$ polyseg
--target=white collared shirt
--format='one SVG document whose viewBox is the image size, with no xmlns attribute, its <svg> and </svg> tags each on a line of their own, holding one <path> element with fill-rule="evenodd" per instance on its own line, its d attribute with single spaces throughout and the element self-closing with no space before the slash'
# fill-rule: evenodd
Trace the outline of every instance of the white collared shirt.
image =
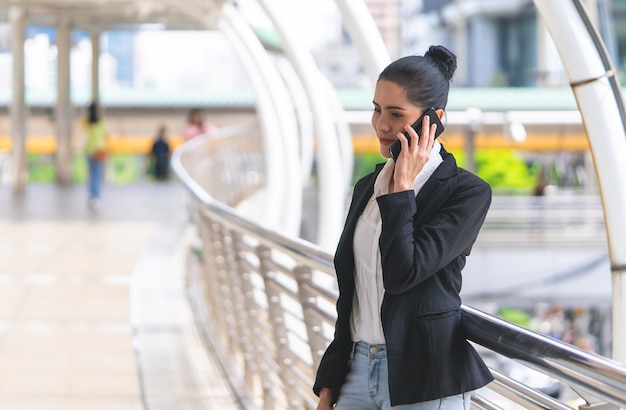
<svg viewBox="0 0 626 410">
<path fill-rule="evenodd" d="M 374 192 L 356 224 L 353 243 L 355 263 L 355 294 L 353 300 L 351 320 L 351 333 L 353 342 L 361 341 L 371 344 L 385 344 L 380 313 L 384 294 L 379 239 L 382 228 L 382 221 L 376 198 L 389 193 L 389 184 L 395 165 L 393 160 L 389 159 L 379 174 L 374 184 Z M 439 142 L 435 141 L 429 160 L 414 180 L 413 188 L 416 195 L 437 168 L 443 161 L 440 152 L 441 146 Z"/>
</svg>

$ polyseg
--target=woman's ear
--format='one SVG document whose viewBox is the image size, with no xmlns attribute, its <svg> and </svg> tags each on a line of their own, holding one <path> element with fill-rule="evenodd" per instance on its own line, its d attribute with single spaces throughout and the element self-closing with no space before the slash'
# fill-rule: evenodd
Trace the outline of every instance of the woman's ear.
<svg viewBox="0 0 626 410">
<path fill-rule="evenodd" d="M 436 112 L 438 116 L 440 121 L 444 127 L 447 125 L 447 115 L 444 109 L 436 109 Z"/>
<path fill-rule="evenodd" d="M 438 116 L 439 120 L 443 122 L 444 117 L 445 115 L 445 111 L 442 109 L 437 109 L 435 110 Z"/>
</svg>

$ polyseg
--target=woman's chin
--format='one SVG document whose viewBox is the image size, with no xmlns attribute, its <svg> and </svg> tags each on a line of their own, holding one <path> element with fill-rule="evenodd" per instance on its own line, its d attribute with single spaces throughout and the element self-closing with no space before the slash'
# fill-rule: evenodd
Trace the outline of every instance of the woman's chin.
<svg viewBox="0 0 626 410">
<path fill-rule="evenodd" d="M 382 145 L 381 143 L 380 148 L 380 153 L 383 157 L 387 158 L 391 158 L 391 155 L 389 151 L 389 146 L 387 145 Z"/>
</svg>

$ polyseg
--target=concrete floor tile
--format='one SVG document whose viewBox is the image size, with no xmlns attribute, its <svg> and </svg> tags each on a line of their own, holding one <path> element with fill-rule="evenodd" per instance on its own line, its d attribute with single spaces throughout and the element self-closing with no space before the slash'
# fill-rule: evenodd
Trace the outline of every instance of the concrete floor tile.
<svg viewBox="0 0 626 410">
<path fill-rule="evenodd" d="M 138 373 L 115 369 L 115 371 L 73 371 L 68 376 L 68 393 L 72 395 L 97 396 L 139 396 L 141 392 L 141 387 L 139 382 Z"/>
<path fill-rule="evenodd" d="M 16 397 L 6 396 L 0 397 L 0 409 L 13 410 L 145 410 L 142 402 L 137 398 L 130 397 L 126 398 L 122 397 L 109 397 L 105 398 L 101 397 L 74 397 L 70 396 L 62 397 L 45 395 L 41 395 L 36 397 Z"/>
<path fill-rule="evenodd" d="M 119 188 L 108 187 L 102 209 L 96 214 L 87 212 L 84 187 L 57 188 L 53 186 L 31 187 L 25 198 L 0 201 L 0 410 L 136 410 L 234 409 L 230 388 L 217 369 L 202 361 L 207 352 L 200 346 L 189 344 L 187 327 L 193 324 L 185 294 L 181 237 L 186 228 L 184 190 L 178 184 L 156 186 Z M 152 405 L 146 409 L 142 401 L 142 392 Z"/>
<path fill-rule="evenodd" d="M 66 372 L 46 371 L 13 371 L 7 372 L 0 372 L 0 397 L 11 395 L 21 396 L 54 395 L 63 396 L 68 394 L 69 376 Z"/>
</svg>

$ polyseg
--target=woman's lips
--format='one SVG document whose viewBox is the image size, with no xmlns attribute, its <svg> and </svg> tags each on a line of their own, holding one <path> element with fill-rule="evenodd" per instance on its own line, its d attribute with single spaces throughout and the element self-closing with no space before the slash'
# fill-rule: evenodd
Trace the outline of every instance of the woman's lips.
<svg viewBox="0 0 626 410">
<path fill-rule="evenodd" d="M 396 140 L 395 139 L 379 138 L 379 143 L 382 145 L 389 145 L 393 144 Z"/>
</svg>

